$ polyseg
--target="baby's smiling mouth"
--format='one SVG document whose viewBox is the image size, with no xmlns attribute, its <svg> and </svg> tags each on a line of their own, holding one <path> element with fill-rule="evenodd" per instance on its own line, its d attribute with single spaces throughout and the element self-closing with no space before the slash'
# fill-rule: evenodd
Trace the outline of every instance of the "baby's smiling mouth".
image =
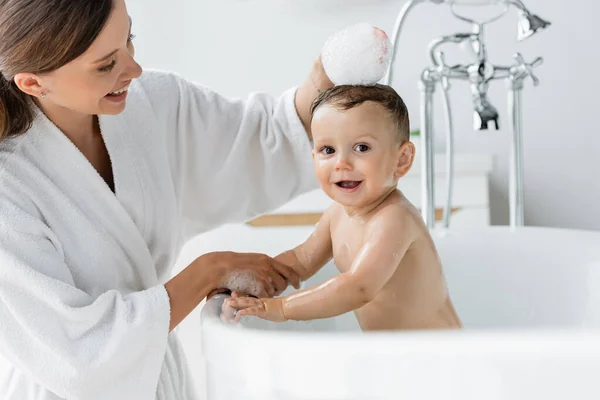
<svg viewBox="0 0 600 400">
<path fill-rule="evenodd" d="M 363 181 L 355 181 L 346 180 L 342 181 L 336 182 L 336 185 L 342 189 L 348 190 L 352 190 L 358 188 L 362 182 Z"/>
</svg>

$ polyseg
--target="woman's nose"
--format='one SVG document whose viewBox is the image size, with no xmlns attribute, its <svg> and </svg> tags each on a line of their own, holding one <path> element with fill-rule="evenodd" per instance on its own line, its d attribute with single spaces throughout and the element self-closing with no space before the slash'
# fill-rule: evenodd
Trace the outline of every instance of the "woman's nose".
<svg viewBox="0 0 600 400">
<path fill-rule="evenodd" d="M 138 63 L 134 61 L 134 70 L 135 78 L 138 78 L 142 73 L 142 68 Z"/>
<path fill-rule="evenodd" d="M 129 56 L 127 61 L 127 65 L 124 71 L 124 75 L 126 76 L 126 80 L 129 80 L 137 78 L 142 74 L 142 69 L 140 65 L 135 61 L 134 56 L 134 52 L 131 52 Z"/>
<path fill-rule="evenodd" d="M 140 65 L 132 58 L 130 67 L 129 67 L 128 71 L 131 76 L 131 80 L 139 77 L 142 73 L 142 69 Z"/>
</svg>

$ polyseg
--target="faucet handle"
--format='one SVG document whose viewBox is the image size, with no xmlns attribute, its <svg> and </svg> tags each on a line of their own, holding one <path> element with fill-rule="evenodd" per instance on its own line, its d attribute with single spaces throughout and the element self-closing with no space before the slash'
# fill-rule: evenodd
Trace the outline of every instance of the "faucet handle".
<svg viewBox="0 0 600 400">
<path fill-rule="evenodd" d="M 449 89 L 449 82 L 448 78 L 450 74 L 450 68 L 445 62 L 445 56 L 443 52 L 440 51 L 435 53 L 436 60 L 439 66 L 438 72 L 444 89 Z"/>
<path fill-rule="evenodd" d="M 530 76 L 532 79 L 535 86 L 539 85 L 539 80 L 536 76 L 533 71 L 533 67 L 537 67 L 543 63 L 543 57 L 537 57 L 533 62 L 528 64 L 524 59 L 520 53 L 515 53 L 514 57 L 517 62 L 516 68 L 515 75 L 525 75 L 522 77 Z"/>
</svg>

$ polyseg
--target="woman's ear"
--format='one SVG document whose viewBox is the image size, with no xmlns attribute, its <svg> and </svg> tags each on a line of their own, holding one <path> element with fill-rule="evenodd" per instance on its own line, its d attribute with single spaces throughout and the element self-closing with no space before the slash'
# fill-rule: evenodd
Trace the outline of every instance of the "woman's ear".
<svg viewBox="0 0 600 400">
<path fill-rule="evenodd" d="M 20 90 L 29 95 L 36 97 L 40 97 L 44 94 L 44 90 L 42 85 L 38 76 L 30 73 L 19 73 L 14 77 L 14 81 L 16 85 Z"/>
<path fill-rule="evenodd" d="M 395 177 L 398 179 L 404 176 L 411 168 L 415 157 L 416 151 L 415 145 L 411 141 L 407 141 L 398 148 L 397 166 L 396 166 Z"/>
</svg>

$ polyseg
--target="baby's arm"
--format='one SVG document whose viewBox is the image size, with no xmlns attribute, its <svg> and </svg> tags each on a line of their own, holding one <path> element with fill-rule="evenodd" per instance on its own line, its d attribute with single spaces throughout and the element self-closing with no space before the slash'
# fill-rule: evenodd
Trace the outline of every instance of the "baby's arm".
<svg viewBox="0 0 600 400">
<path fill-rule="evenodd" d="M 355 258 L 349 271 L 336 276 L 317 286 L 293 293 L 282 300 L 282 310 L 286 319 L 299 320 L 306 320 L 333 317 L 360 308 L 374 299 L 393 274 L 398 266 L 400 261 L 408 249 L 412 241 L 412 236 L 407 234 L 406 223 L 393 208 L 382 210 L 371 222 L 371 227 L 367 233 L 362 247 Z"/>
<path fill-rule="evenodd" d="M 296 292 L 286 297 L 269 299 L 247 299 L 231 302 L 232 307 L 242 310 L 238 313 L 238 318 L 244 315 L 256 315 L 262 318 L 276 321 L 293 320 L 307 320 L 332 317 L 357 309 L 372 301 L 394 273 L 412 241 L 412 236 L 406 228 L 408 221 L 404 221 L 400 214 L 392 208 L 382 210 L 371 222 L 371 227 L 367 233 L 361 249 L 358 253 L 349 271 L 336 276 L 317 286 Z"/>
<path fill-rule="evenodd" d="M 332 258 L 332 244 L 330 230 L 330 221 L 333 207 L 329 207 L 323 214 L 310 237 L 293 249 L 284 252 L 275 257 L 276 260 L 292 268 L 299 276 L 302 281 L 306 280 L 316 273 L 321 268 Z"/>
</svg>

